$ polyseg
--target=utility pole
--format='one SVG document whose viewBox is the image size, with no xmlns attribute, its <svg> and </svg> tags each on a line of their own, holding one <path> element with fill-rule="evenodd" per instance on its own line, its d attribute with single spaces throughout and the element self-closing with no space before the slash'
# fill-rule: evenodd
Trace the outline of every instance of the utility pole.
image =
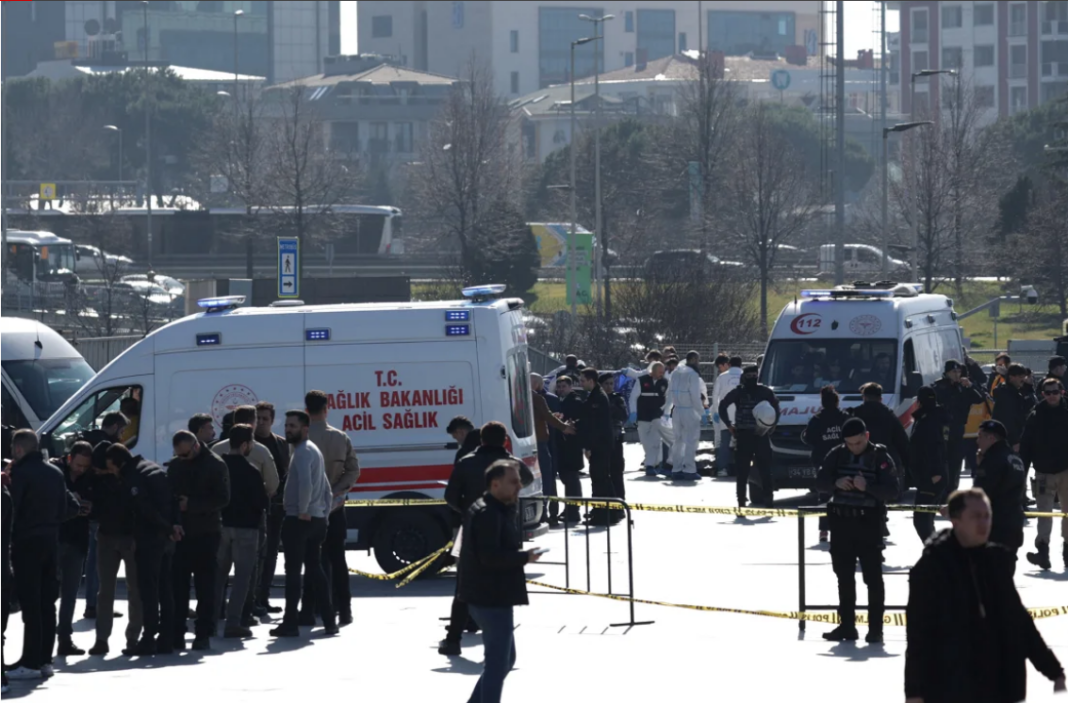
<svg viewBox="0 0 1068 703">
<path fill-rule="evenodd" d="M 153 255 L 152 202 L 152 163 L 151 140 L 151 122 L 149 92 L 150 73 L 149 66 L 149 52 L 150 40 L 148 18 L 148 0 L 142 0 L 144 33 L 145 105 L 145 156 L 146 178 L 146 218 L 147 240 L 147 267 L 152 271 Z"/>
<path fill-rule="evenodd" d="M 836 0 L 836 51 L 837 55 L 836 80 L 836 150 L 837 154 L 835 176 L 835 285 L 844 284 L 845 196 L 844 172 L 845 168 L 845 132 L 844 128 L 845 110 L 844 35 L 845 31 L 844 14 L 844 0 Z"/>
<path fill-rule="evenodd" d="M 886 126 L 887 116 L 887 53 L 886 30 L 886 0 L 880 2 L 880 108 L 879 112 L 883 133 L 881 201 L 882 243 L 884 249 L 882 253 L 882 280 L 889 280 L 889 259 L 888 204 L 888 180 L 889 174 Z"/>
</svg>

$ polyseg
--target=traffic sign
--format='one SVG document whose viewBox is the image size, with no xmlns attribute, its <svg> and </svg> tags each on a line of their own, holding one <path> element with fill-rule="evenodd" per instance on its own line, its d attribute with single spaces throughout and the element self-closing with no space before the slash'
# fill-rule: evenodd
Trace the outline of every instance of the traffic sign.
<svg viewBox="0 0 1068 703">
<path fill-rule="evenodd" d="M 56 196 L 56 183 L 41 183 L 39 196 L 40 200 L 47 201 L 55 200 Z"/>
<path fill-rule="evenodd" d="M 288 298 L 298 298 L 300 286 L 299 271 L 299 240 L 295 237 L 280 237 L 277 239 L 278 245 L 278 297 L 283 299 Z"/>
<path fill-rule="evenodd" d="M 780 91 L 784 91 L 789 88 L 791 81 L 791 75 L 787 70 L 779 69 L 772 71 L 770 79 L 773 87 Z"/>
</svg>

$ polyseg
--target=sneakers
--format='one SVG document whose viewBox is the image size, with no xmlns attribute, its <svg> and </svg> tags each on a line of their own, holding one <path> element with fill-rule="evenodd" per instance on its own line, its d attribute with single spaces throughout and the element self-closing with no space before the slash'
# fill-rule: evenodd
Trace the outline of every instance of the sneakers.
<svg viewBox="0 0 1068 703">
<path fill-rule="evenodd" d="M 86 652 L 75 645 L 72 641 L 68 639 L 60 642 L 57 647 L 57 656 L 61 657 L 76 656 L 82 656 L 86 654 Z"/>
<path fill-rule="evenodd" d="M 702 477 L 697 473 L 684 472 L 678 471 L 680 472 L 672 472 L 671 476 L 673 480 L 680 481 L 699 481 Z"/>
<path fill-rule="evenodd" d="M 843 624 L 831 631 L 822 635 L 825 640 L 836 642 L 849 641 L 855 641 L 859 639 L 859 634 L 855 626 L 851 626 Z"/>
<path fill-rule="evenodd" d="M 322 633 L 322 637 L 327 638 L 336 636 L 340 634 L 340 629 L 337 624 L 326 624 Z"/>
<path fill-rule="evenodd" d="M 438 653 L 443 656 L 459 656 L 462 654 L 461 641 L 446 639 L 439 643 Z"/>
<path fill-rule="evenodd" d="M 1033 565 L 1037 566 L 1043 570 L 1050 570 L 1052 566 L 1050 559 L 1049 548 L 1049 544 L 1038 544 L 1036 552 L 1031 552 L 1026 555 L 1029 562 Z"/>
<path fill-rule="evenodd" d="M 42 666 L 41 671 L 42 677 L 46 679 L 53 677 L 55 674 L 54 668 L 52 664 L 46 664 Z"/>
<path fill-rule="evenodd" d="M 268 603 L 262 603 L 261 606 L 268 615 L 277 615 L 283 613 L 284 609 L 280 607 L 274 606 Z"/>
<path fill-rule="evenodd" d="M 32 681 L 43 680 L 44 676 L 41 669 L 31 669 L 21 666 L 7 672 L 7 678 L 11 681 Z"/>
</svg>

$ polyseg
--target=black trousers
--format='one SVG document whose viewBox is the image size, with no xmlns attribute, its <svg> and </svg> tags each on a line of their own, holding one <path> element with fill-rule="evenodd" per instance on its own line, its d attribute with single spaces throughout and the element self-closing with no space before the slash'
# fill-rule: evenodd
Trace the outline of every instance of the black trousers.
<svg viewBox="0 0 1068 703">
<path fill-rule="evenodd" d="M 277 567 L 277 563 L 281 542 L 282 525 L 284 520 L 284 510 L 279 506 L 273 506 L 267 518 L 266 541 L 257 592 L 257 602 L 262 605 L 268 605 L 272 586 Z"/>
<path fill-rule="evenodd" d="M 832 514 L 828 516 L 830 525 L 832 566 L 838 582 L 839 603 L 838 614 L 843 624 L 848 625 L 855 623 L 856 607 L 856 564 L 860 562 L 863 579 L 868 589 L 868 608 L 869 622 L 877 629 L 881 628 L 885 602 L 885 590 L 882 571 L 882 531 L 884 520 L 882 511 L 874 510 L 862 517 L 842 517 Z"/>
<path fill-rule="evenodd" d="M 135 558 L 143 612 L 143 641 L 152 641 L 162 633 L 174 633 L 176 628 L 175 619 L 175 601 L 173 587 L 173 566 L 176 544 L 165 537 L 139 538 L 136 542 Z"/>
<path fill-rule="evenodd" d="M 949 482 L 947 490 L 947 495 L 955 491 L 959 488 L 960 479 L 962 471 L 962 465 L 964 458 L 964 448 L 963 427 L 960 432 L 956 432 L 951 435 L 947 443 L 946 449 L 947 455 L 947 465 Z"/>
<path fill-rule="evenodd" d="M 737 443 L 735 458 L 737 499 L 740 506 L 744 507 L 747 503 L 748 482 L 751 468 L 754 464 L 759 474 L 764 501 L 767 507 L 772 507 L 774 502 L 774 494 L 771 475 L 772 453 L 770 439 L 767 435 L 758 436 L 754 430 L 737 429 L 735 435 Z"/>
<path fill-rule="evenodd" d="M 626 492 L 624 479 L 625 467 L 624 438 L 620 437 L 615 443 L 611 457 L 611 476 L 614 492 L 614 497 L 624 500 Z"/>
<path fill-rule="evenodd" d="M 218 554 L 221 534 L 186 536 L 177 544 L 173 561 L 173 574 L 172 583 L 175 613 L 180 617 L 175 618 L 173 631 L 175 644 L 184 642 L 186 630 L 184 614 L 189 611 L 191 582 L 195 586 L 197 599 L 195 634 L 198 638 L 210 637 L 214 634 L 219 613 L 219 607 L 215 600 Z"/>
<path fill-rule="evenodd" d="M 11 557 L 15 583 L 15 590 L 21 606 L 22 618 L 25 627 L 21 666 L 33 670 L 40 670 L 42 666 L 51 663 L 56 637 L 57 614 L 56 603 L 59 597 L 58 566 L 58 536 L 49 537 L 30 537 L 13 543 Z M 4 596 L 5 601 L 10 600 L 11 594 L 5 591 Z"/>
<path fill-rule="evenodd" d="M 465 631 L 470 623 L 471 619 L 467 603 L 460 600 L 458 596 L 459 592 L 459 580 L 457 577 L 456 594 L 452 602 L 449 626 L 447 628 L 447 634 L 446 639 L 449 641 L 460 642 Z"/>
<path fill-rule="evenodd" d="M 612 445 L 591 450 L 589 463 L 592 482 L 592 498 L 618 498 L 614 479 L 613 454 L 615 450 L 615 441 Z M 622 518 L 622 510 L 618 509 L 594 508 L 590 512 L 590 519 L 598 522 Z M 619 480 L 622 482 L 622 473 Z"/>
<path fill-rule="evenodd" d="M 312 590 L 309 605 L 314 603 L 325 625 L 332 626 L 336 622 L 322 562 L 322 547 L 327 537 L 327 521 L 319 517 L 305 522 L 296 517 L 285 517 L 282 529 L 282 541 L 284 550 L 286 597 L 284 625 L 297 627 L 299 621 L 301 597 L 305 581 L 301 573 L 307 574 L 308 587 Z"/>
<path fill-rule="evenodd" d="M 347 562 L 345 544 L 347 536 L 347 524 L 343 509 L 333 512 L 327 521 L 327 530 L 321 553 L 322 568 L 331 594 L 331 603 L 335 614 L 351 614 L 351 596 L 349 572 Z M 310 575 L 306 572 L 304 575 L 302 612 L 313 613 L 319 610 L 314 602 L 315 592 L 309 581 Z"/>
<path fill-rule="evenodd" d="M 582 460 L 571 457 L 561 457 L 560 468 L 558 476 L 564 486 L 564 495 L 568 498 L 583 498 L 583 491 L 579 472 L 582 466 Z M 572 523 L 580 520 L 582 512 L 580 506 L 568 504 L 565 509 L 565 519 Z"/>
<path fill-rule="evenodd" d="M 934 513 L 914 512 L 913 517 L 914 527 L 921 541 L 925 543 L 935 531 L 935 517 Z M 941 505 L 945 497 L 945 493 L 937 487 L 945 482 L 939 482 L 933 489 L 929 486 L 916 491 L 915 505 Z"/>
<path fill-rule="evenodd" d="M 2 642 L 6 644 L 6 630 L 10 613 L 10 605 L 12 598 L 12 589 L 14 589 L 14 581 L 13 576 L 9 575 L 6 563 L 5 562 L 2 585 L 2 596 L 0 596 L 0 601 L 2 601 Z M 0 666 L 5 673 L 7 670 L 6 665 L 6 660 L 3 656 L 2 651 L 2 646 L 0 646 Z M 3 680 L 6 682 L 6 672 Z"/>
</svg>

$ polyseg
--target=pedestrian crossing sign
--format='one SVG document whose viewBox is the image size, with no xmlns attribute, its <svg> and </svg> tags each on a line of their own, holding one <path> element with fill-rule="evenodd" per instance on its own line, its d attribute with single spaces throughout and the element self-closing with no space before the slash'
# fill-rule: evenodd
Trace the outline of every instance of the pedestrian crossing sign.
<svg viewBox="0 0 1068 703">
<path fill-rule="evenodd" d="M 277 296 L 281 299 L 294 299 L 299 297 L 300 285 L 299 258 L 299 240 L 294 237 L 278 237 L 278 287 Z"/>
</svg>

